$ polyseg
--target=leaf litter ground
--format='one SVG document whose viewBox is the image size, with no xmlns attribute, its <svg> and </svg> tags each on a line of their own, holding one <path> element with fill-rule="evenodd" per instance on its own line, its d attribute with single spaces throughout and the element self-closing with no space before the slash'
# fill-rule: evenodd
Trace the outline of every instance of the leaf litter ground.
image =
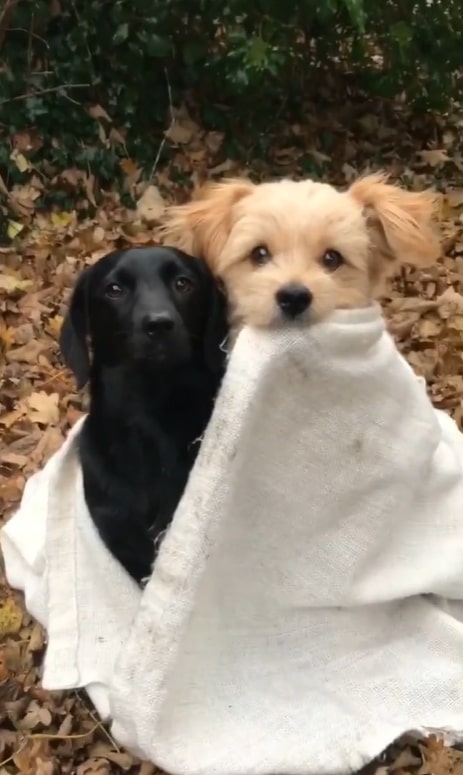
<svg viewBox="0 0 463 775">
<path fill-rule="evenodd" d="M 203 131 L 183 107 L 174 113 L 164 140 L 171 160 L 147 184 L 133 159 L 121 159 L 126 189 L 138 203 L 132 211 L 121 205 L 119 193 L 101 191 L 93 173 L 72 169 L 46 182 L 36 176 L 24 153 L 31 143 L 23 133 L 10 138 L 17 163 L 31 174 L 26 183 L 9 191 L 0 179 L 8 205 L 10 245 L 0 248 L 0 511 L 5 520 L 19 501 L 26 478 L 40 467 L 61 444 L 67 431 L 85 409 L 85 397 L 77 393 L 70 374 L 63 368 L 57 349 L 57 338 L 69 295 L 78 272 L 116 246 L 155 243 L 157 226 L 167 200 L 185 200 L 189 187 L 215 175 L 251 174 L 257 179 L 307 175 L 307 165 L 323 179 L 341 187 L 367 168 L 383 167 L 413 189 L 435 184 L 441 193 L 441 223 L 444 240 L 443 255 L 437 265 L 425 271 L 405 269 L 386 290 L 383 301 L 387 321 L 399 347 L 417 372 L 425 376 L 434 405 L 449 412 L 463 428 L 463 186 L 463 159 L 458 146 L 463 119 L 458 113 L 444 118 L 412 118 L 404 107 L 354 101 L 330 106 L 322 114 L 309 105 L 304 123 L 278 124 L 266 138 L 265 154 L 254 144 L 247 145 L 247 165 L 228 159 L 226 138 L 220 133 Z M 118 747 L 97 717 L 83 692 L 48 692 L 40 687 L 40 666 L 44 648 L 44 632 L 25 612 L 21 596 L 8 589 L 0 566 L 0 775 L 107 775 L 111 774 L 152 775 L 156 767 L 139 761 Z M 463 775 L 463 751 L 433 737 L 419 742 L 404 737 L 367 768 L 367 773 L 406 775 Z M 86 192 L 73 211 L 36 213 L 34 205 L 44 185 L 65 185 Z M 77 212 L 98 200 L 99 206 L 93 219 L 80 220 Z M 95 105 L 95 119 L 104 121 L 104 114 Z"/>
</svg>

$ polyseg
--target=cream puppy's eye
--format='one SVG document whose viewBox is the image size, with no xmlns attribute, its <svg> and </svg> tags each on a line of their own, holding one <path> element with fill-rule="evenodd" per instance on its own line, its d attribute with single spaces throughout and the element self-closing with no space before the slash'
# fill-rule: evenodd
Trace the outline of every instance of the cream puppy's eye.
<svg viewBox="0 0 463 775">
<path fill-rule="evenodd" d="M 252 263 L 258 266 L 263 265 L 267 263 L 271 260 L 271 254 L 266 245 L 259 245 L 252 250 L 250 255 L 251 257 Z"/>
<path fill-rule="evenodd" d="M 335 250 L 327 250 L 323 256 L 322 261 L 323 265 L 327 270 L 332 272 L 336 270 L 344 263 L 344 259 L 341 253 Z"/>
</svg>

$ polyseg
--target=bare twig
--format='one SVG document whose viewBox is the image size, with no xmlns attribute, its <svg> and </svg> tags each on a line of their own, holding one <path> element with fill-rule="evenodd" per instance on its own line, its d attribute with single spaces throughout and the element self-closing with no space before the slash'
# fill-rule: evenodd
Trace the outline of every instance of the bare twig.
<svg viewBox="0 0 463 775">
<path fill-rule="evenodd" d="M 32 63 L 33 55 L 32 45 L 33 39 L 33 30 L 35 18 L 34 10 L 31 15 L 29 31 L 28 32 L 28 46 L 27 53 L 28 69 L 28 73 L 30 73 Z"/>
<path fill-rule="evenodd" d="M 51 87 L 25 94 L 20 95 L 0 101 L 0 105 L 14 101 L 23 100 L 32 97 L 40 96 L 44 94 L 55 92 L 61 90 L 90 87 L 90 83 L 80 83 L 78 84 L 63 84 L 55 87 Z M 65 94 L 62 95 L 68 99 L 72 99 Z"/>
<path fill-rule="evenodd" d="M 159 146 L 149 177 L 151 181 L 155 173 L 163 150 L 166 142 L 166 133 L 170 131 L 175 123 L 175 119 L 174 108 L 172 98 L 172 91 L 168 73 L 167 68 L 164 68 L 164 71 L 166 80 L 168 97 L 169 104 L 170 124 L 164 135 Z"/>
<path fill-rule="evenodd" d="M 31 36 L 36 39 L 39 40 L 49 49 L 50 47 L 48 43 L 44 38 L 37 34 L 31 31 L 21 27 L 11 27 L 7 30 L 10 32 L 21 32 Z M 31 73 L 31 75 L 36 75 L 49 74 L 53 71 L 44 71 L 36 73 Z"/>
<path fill-rule="evenodd" d="M 17 5 L 18 0 L 7 0 L 5 5 L 0 13 L 0 49 L 4 41 L 6 34 L 9 29 L 9 24 L 12 18 L 14 12 Z"/>
</svg>

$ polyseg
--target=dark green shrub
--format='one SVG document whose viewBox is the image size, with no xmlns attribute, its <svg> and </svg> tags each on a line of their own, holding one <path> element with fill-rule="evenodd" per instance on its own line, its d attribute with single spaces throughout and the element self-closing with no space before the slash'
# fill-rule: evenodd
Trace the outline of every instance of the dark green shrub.
<svg viewBox="0 0 463 775">
<path fill-rule="evenodd" d="M 23 180 L 24 175 L 12 161 L 8 137 L 27 130 L 36 138 L 27 158 L 49 175 L 72 166 L 93 171 L 104 183 L 119 175 L 119 157 L 128 155 L 149 170 L 168 120 L 168 78 L 175 104 L 187 93 L 202 113 L 202 119 L 211 128 L 227 129 L 230 125 L 252 127 L 268 126 L 280 106 L 297 109 L 308 89 L 315 94 L 325 72 L 351 74 L 368 92 L 391 96 L 404 91 L 407 98 L 423 108 L 443 107 L 460 93 L 459 71 L 462 47 L 463 15 L 456 0 L 251 0 L 28 0 L 5 0 L 0 16 L 0 170 L 10 185 Z"/>
</svg>

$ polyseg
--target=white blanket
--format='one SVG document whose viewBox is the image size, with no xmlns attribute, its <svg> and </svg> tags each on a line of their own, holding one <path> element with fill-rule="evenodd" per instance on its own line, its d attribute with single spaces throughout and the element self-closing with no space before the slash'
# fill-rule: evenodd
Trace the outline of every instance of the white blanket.
<svg viewBox="0 0 463 775">
<path fill-rule="evenodd" d="M 356 312 L 338 312 L 327 322 L 305 329 L 270 332 L 245 329 L 240 335 L 194 470 L 145 590 L 141 592 L 103 547 L 86 512 L 75 445 L 78 426 L 44 470 L 28 482 L 20 509 L 3 530 L 2 541 L 9 583 L 25 590 L 27 607 L 49 631 L 42 683 L 49 689 L 86 686 L 101 715 L 112 717 L 112 735 L 135 752 L 177 775 L 331 775 L 359 768 L 405 731 L 427 728 L 463 729 L 463 437 L 449 416 L 433 409 L 420 382 L 397 351 L 376 307 Z"/>
</svg>

